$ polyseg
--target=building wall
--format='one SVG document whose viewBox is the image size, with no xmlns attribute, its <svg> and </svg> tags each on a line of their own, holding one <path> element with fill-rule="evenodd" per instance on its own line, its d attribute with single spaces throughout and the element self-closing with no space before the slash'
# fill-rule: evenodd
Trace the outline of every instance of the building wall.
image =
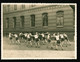
<svg viewBox="0 0 80 62">
<path fill-rule="evenodd" d="M 67 5 L 58 5 L 56 6 L 52 5 L 50 6 L 46 6 L 34 8 L 26 10 L 16 11 L 14 12 L 4 13 L 3 27 L 4 33 L 9 32 L 15 32 L 30 31 L 61 31 L 70 32 L 74 32 L 74 28 L 73 25 L 74 27 L 73 22 L 73 11 L 71 7 Z M 56 24 L 56 12 L 59 11 L 60 10 L 64 11 L 64 26 L 62 27 L 57 27 Z M 46 13 L 44 12 L 48 13 L 48 26 L 46 27 L 42 26 L 42 13 Z M 33 15 L 31 14 L 35 14 L 35 27 L 31 27 L 31 21 L 30 23 L 31 20 L 30 15 Z M 25 18 L 24 28 L 20 28 L 20 16 L 24 16 Z M 13 28 L 13 17 L 16 17 L 17 18 L 16 27 L 17 28 Z M 10 18 L 9 27 L 10 28 L 6 28 L 6 18 Z"/>
</svg>

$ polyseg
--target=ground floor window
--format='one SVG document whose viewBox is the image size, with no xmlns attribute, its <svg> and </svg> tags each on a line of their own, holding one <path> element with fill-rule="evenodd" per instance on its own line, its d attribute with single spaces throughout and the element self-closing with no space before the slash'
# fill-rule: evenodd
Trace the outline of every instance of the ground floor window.
<svg viewBox="0 0 80 62">
<path fill-rule="evenodd" d="M 35 15 L 31 15 L 31 27 L 34 27 L 35 25 Z"/>
<path fill-rule="evenodd" d="M 44 13 L 42 14 L 43 26 L 48 26 L 48 13 Z"/>
<path fill-rule="evenodd" d="M 6 18 L 6 28 L 9 28 L 9 18 Z"/>
<path fill-rule="evenodd" d="M 21 18 L 20 25 L 21 28 L 25 27 L 24 26 L 24 16 L 19 17 Z"/>
<path fill-rule="evenodd" d="M 13 17 L 13 28 L 16 28 L 16 17 Z"/>
<path fill-rule="evenodd" d="M 73 11 L 73 27 L 75 27 L 75 11 Z"/>
<path fill-rule="evenodd" d="M 63 11 L 59 11 L 56 13 L 57 15 L 56 19 L 57 17 L 56 21 L 57 19 L 57 25 L 56 23 L 57 27 L 63 27 L 64 21 L 64 12 Z"/>
</svg>

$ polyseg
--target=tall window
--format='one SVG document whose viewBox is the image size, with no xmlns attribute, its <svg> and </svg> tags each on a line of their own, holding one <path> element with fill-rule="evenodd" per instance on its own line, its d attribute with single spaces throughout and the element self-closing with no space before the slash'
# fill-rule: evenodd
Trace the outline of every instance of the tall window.
<svg viewBox="0 0 80 62">
<path fill-rule="evenodd" d="M 21 28 L 24 27 L 24 16 L 19 17 L 21 18 L 20 24 Z"/>
<path fill-rule="evenodd" d="M 43 13 L 42 16 L 43 22 L 43 26 L 48 26 L 48 13 Z"/>
<path fill-rule="evenodd" d="M 9 18 L 6 18 L 6 28 L 9 28 Z"/>
<path fill-rule="evenodd" d="M 34 27 L 35 25 L 35 15 L 31 15 L 31 26 Z"/>
<path fill-rule="evenodd" d="M 14 5 L 14 10 L 17 10 L 17 5 Z"/>
<path fill-rule="evenodd" d="M 75 27 L 75 10 L 73 10 L 73 27 Z"/>
<path fill-rule="evenodd" d="M 22 5 L 22 9 L 26 8 L 25 7 L 25 5 Z"/>
<path fill-rule="evenodd" d="M 16 28 L 16 17 L 13 17 L 13 28 Z"/>
<path fill-rule="evenodd" d="M 10 7 L 10 5 L 7 5 L 7 9 L 9 13 Z"/>
<path fill-rule="evenodd" d="M 63 27 L 64 16 L 64 12 L 62 11 L 58 11 L 57 13 L 56 11 L 57 17 L 57 27 Z"/>
</svg>

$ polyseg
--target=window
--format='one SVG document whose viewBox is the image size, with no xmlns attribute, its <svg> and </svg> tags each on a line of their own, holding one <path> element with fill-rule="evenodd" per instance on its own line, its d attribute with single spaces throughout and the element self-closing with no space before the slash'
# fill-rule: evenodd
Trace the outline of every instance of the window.
<svg viewBox="0 0 80 62">
<path fill-rule="evenodd" d="M 64 17 L 64 12 L 62 11 L 58 11 L 57 13 L 56 11 L 57 17 L 57 27 L 63 27 L 63 23 Z"/>
<path fill-rule="evenodd" d="M 16 28 L 16 17 L 13 17 L 13 28 Z"/>
<path fill-rule="evenodd" d="M 9 18 L 6 18 L 6 28 L 9 28 Z"/>
<path fill-rule="evenodd" d="M 26 8 L 25 7 L 25 5 L 22 5 L 22 9 Z"/>
<path fill-rule="evenodd" d="M 35 7 L 37 5 L 31 5 L 31 7 Z"/>
<path fill-rule="evenodd" d="M 7 9 L 9 13 L 10 7 L 10 5 L 7 5 Z"/>
<path fill-rule="evenodd" d="M 73 11 L 73 27 L 75 27 L 75 11 Z"/>
<path fill-rule="evenodd" d="M 17 10 L 17 5 L 14 5 L 14 10 Z"/>
<path fill-rule="evenodd" d="M 24 27 L 24 16 L 19 17 L 21 18 L 20 24 L 21 28 Z"/>
<path fill-rule="evenodd" d="M 43 13 L 42 16 L 43 22 L 43 26 L 48 26 L 48 13 Z"/>
<path fill-rule="evenodd" d="M 35 15 L 31 15 L 31 26 L 34 27 L 35 25 Z"/>
</svg>

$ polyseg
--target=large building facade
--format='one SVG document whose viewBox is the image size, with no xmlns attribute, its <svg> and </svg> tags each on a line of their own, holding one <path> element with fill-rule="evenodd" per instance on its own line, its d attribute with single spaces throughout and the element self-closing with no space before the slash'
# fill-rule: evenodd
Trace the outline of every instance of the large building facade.
<svg viewBox="0 0 80 62">
<path fill-rule="evenodd" d="M 36 31 L 43 32 L 47 31 L 54 32 L 65 32 L 74 33 L 75 27 L 74 28 L 75 21 L 74 12 L 73 8 L 69 5 L 25 5 L 21 4 L 23 5 L 3 5 L 3 30 L 4 34 L 6 33 L 13 32 L 17 32 L 15 33 L 20 32 L 29 32 Z"/>
</svg>

